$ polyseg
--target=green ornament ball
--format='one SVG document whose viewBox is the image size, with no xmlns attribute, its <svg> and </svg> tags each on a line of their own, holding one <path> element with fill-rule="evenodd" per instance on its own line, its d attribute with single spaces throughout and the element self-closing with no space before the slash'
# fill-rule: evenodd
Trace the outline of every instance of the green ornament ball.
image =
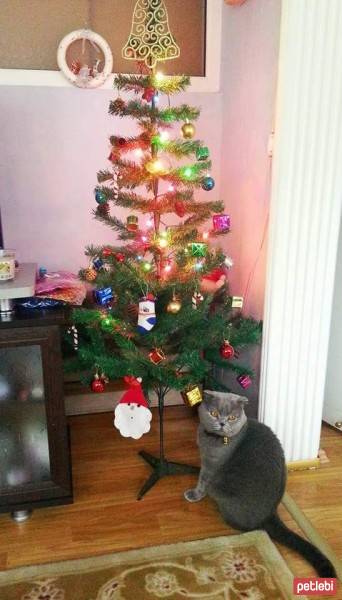
<svg viewBox="0 0 342 600">
<path fill-rule="evenodd" d="M 108 316 L 108 317 L 103 318 L 101 322 L 101 329 L 105 332 L 109 332 L 113 331 L 113 326 L 114 322 L 112 318 Z"/>
<path fill-rule="evenodd" d="M 202 184 L 202 188 L 206 191 L 210 191 L 214 188 L 215 184 L 215 183 L 214 179 L 210 176 L 207 176 L 203 179 Z"/>
<path fill-rule="evenodd" d="M 101 205 L 101 204 L 105 204 L 107 201 L 106 195 L 100 190 L 96 190 L 95 195 L 96 202 Z"/>
</svg>

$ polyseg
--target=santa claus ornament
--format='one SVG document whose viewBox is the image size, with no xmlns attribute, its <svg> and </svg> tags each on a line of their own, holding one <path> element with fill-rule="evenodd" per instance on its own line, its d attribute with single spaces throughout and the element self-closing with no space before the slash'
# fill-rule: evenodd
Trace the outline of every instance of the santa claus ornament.
<svg viewBox="0 0 342 600">
<path fill-rule="evenodd" d="M 139 301 L 138 322 L 138 333 L 145 334 L 150 332 L 156 323 L 155 304 L 155 298 L 152 294 L 148 294 Z"/>
<path fill-rule="evenodd" d="M 132 378 L 132 381 L 128 381 L 126 377 L 126 382 L 130 386 L 121 399 L 114 412 L 114 425 L 119 431 L 122 436 L 126 438 L 130 437 L 134 439 L 140 439 L 144 433 L 148 432 L 151 426 L 152 414 L 149 408 L 141 387 L 141 379 Z"/>
</svg>

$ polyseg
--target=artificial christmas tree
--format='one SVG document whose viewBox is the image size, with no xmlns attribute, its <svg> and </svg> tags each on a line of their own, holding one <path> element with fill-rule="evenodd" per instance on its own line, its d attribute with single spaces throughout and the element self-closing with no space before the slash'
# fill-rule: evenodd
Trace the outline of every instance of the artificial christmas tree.
<svg viewBox="0 0 342 600">
<path fill-rule="evenodd" d="M 213 378 L 212 364 L 233 370 L 237 377 L 252 375 L 246 366 L 222 353 L 222 346 L 228 338 L 234 350 L 258 341 L 260 334 L 259 324 L 234 312 L 227 284 L 227 266 L 233 263 L 220 249 L 212 247 L 210 242 L 227 232 L 227 226 L 205 229 L 205 222 L 214 215 L 223 215 L 224 205 L 217 197 L 207 200 L 196 200 L 195 191 L 202 188 L 213 196 L 214 180 L 210 174 L 209 148 L 193 138 L 200 110 L 187 105 L 171 106 L 171 98 L 190 84 L 187 76 L 168 77 L 148 66 L 141 75 L 118 75 L 115 80 L 118 96 L 110 105 L 109 112 L 117 117 L 131 117 L 137 121 L 137 134 L 126 138 L 120 132 L 110 138 L 109 168 L 99 172 L 95 198 L 98 205 L 94 212 L 95 218 L 114 230 L 117 241 L 111 246 L 89 246 L 86 251 L 91 264 L 81 273 L 84 278 L 93 281 L 95 277 L 97 307 L 77 310 L 74 321 L 81 327 L 77 357 L 70 368 L 77 366 L 90 381 L 98 371 L 113 379 L 130 376 L 142 378 L 142 386 L 146 395 L 153 390 L 158 397 L 160 422 L 160 455 L 157 459 L 146 453 L 140 453 L 155 470 L 139 494 L 139 499 L 160 477 L 170 474 L 196 471 L 195 467 L 169 462 L 165 459 L 163 439 L 163 416 L 165 395 L 172 389 L 179 390 L 191 406 L 200 401 L 200 385 L 204 382 L 211 389 L 223 389 Z M 156 4 L 165 6 L 163 2 L 152 0 L 150 14 L 145 0 L 146 18 L 152 20 Z M 126 220 L 119 219 L 115 206 L 129 210 Z M 153 64 L 152 49 L 146 56 L 146 63 Z M 104 205 L 114 209 L 102 211 Z"/>
</svg>

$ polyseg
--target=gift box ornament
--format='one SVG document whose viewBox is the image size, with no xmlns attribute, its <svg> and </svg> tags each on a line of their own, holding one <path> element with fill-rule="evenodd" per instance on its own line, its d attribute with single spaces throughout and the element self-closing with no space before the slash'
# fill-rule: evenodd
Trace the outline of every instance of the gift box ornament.
<svg viewBox="0 0 342 600">
<path fill-rule="evenodd" d="M 240 385 L 243 389 L 247 389 L 252 383 L 251 377 L 250 376 L 246 374 L 242 374 L 237 377 L 237 380 Z"/>
<path fill-rule="evenodd" d="M 103 260 L 100 258 L 95 258 L 93 261 L 93 266 L 96 271 L 97 271 L 101 270 L 104 264 Z"/>
<path fill-rule="evenodd" d="M 194 243 L 190 243 L 190 247 L 191 255 L 194 257 L 205 257 L 207 253 L 207 244 L 200 242 L 192 242 Z"/>
<path fill-rule="evenodd" d="M 127 223 L 126 228 L 127 226 L 128 231 L 137 231 L 138 227 L 138 217 L 134 215 L 129 215 L 127 218 Z"/>
<path fill-rule="evenodd" d="M 185 404 L 190 407 L 196 406 L 197 405 L 201 403 L 203 398 L 199 387 L 197 386 L 192 386 L 182 392 L 181 393 L 183 399 Z"/>
<path fill-rule="evenodd" d="M 160 364 L 160 363 L 166 359 L 165 353 L 159 348 L 153 348 L 149 353 L 149 357 L 151 361 L 152 362 L 156 365 Z"/>
<path fill-rule="evenodd" d="M 111 287 L 104 287 L 106 288 L 101 288 L 95 291 L 94 292 L 94 297 L 98 305 L 105 306 L 109 304 L 113 301 L 114 297 L 113 291 Z"/>
<path fill-rule="evenodd" d="M 242 309 L 243 307 L 244 300 L 243 297 L 233 296 L 232 299 L 232 305 L 231 303 L 232 308 L 237 308 Z"/>
<path fill-rule="evenodd" d="M 196 156 L 197 160 L 202 161 L 204 161 L 208 159 L 209 157 L 209 148 L 204 146 L 200 146 L 196 151 Z"/>
<path fill-rule="evenodd" d="M 230 216 L 226 214 L 216 214 L 218 215 L 213 215 L 212 220 L 213 218 L 213 228 L 215 232 L 225 232 L 229 231 L 230 227 Z"/>
</svg>

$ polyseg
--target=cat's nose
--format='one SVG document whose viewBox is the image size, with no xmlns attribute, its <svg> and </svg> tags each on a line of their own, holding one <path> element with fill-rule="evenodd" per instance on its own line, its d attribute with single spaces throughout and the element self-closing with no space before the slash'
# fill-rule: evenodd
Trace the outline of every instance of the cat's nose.
<svg viewBox="0 0 342 600">
<path fill-rule="evenodd" d="M 221 421 L 220 424 L 221 427 L 224 427 L 225 426 L 225 422 Z"/>
</svg>

